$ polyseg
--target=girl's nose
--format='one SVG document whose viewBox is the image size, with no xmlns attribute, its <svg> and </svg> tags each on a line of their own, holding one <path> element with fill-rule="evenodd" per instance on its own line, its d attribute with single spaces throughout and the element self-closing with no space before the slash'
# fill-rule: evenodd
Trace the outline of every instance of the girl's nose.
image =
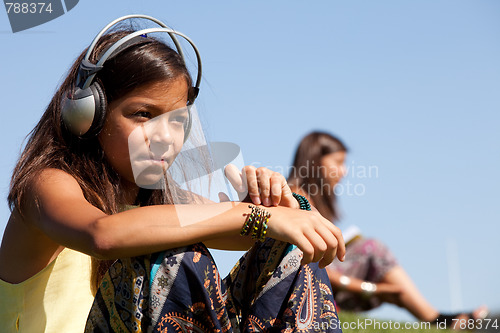
<svg viewBox="0 0 500 333">
<path fill-rule="evenodd" d="M 159 119 L 155 125 L 151 127 L 149 138 L 150 140 L 150 148 L 154 155 L 161 155 L 169 149 L 169 146 L 173 144 L 174 140 L 170 126 L 169 128 L 169 123 L 167 119 Z"/>
<path fill-rule="evenodd" d="M 340 173 L 339 171 L 340 178 L 342 178 L 346 176 L 347 174 L 347 170 L 345 164 L 342 164 L 341 168 L 340 166 Z"/>
</svg>

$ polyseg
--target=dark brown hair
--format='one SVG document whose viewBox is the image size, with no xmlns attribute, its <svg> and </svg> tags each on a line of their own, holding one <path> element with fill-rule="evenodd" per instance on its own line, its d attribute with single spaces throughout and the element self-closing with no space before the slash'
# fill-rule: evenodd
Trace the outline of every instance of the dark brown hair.
<svg viewBox="0 0 500 333">
<path fill-rule="evenodd" d="M 304 137 L 301 141 L 296 151 L 293 163 L 293 167 L 288 179 L 288 183 L 308 195 L 313 204 L 324 217 L 332 221 L 337 221 L 339 216 L 335 206 L 336 199 L 335 194 L 329 183 L 328 179 L 325 178 L 325 174 L 322 170 L 321 158 L 327 155 L 336 152 L 347 152 L 347 148 L 341 140 L 326 132 L 312 132 Z"/>
<path fill-rule="evenodd" d="M 85 55 L 86 49 L 72 65 L 66 78 L 58 89 L 38 123 L 29 135 L 26 144 L 12 175 L 8 200 L 11 211 L 17 210 L 21 215 L 31 186 L 41 171 L 47 168 L 54 168 L 62 170 L 73 176 L 80 186 L 87 201 L 107 214 L 118 213 L 125 203 L 120 193 L 120 177 L 107 161 L 97 137 L 82 140 L 71 136 L 61 121 L 61 99 L 78 84 L 77 79 L 78 68 Z M 184 77 L 191 88 L 192 84 L 190 75 L 178 53 L 161 41 L 149 37 L 144 39 L 144 43 L 135 44 L 123 50 L 111 59 L 106 61 L 102 70 L 98 72 L 94 80 L 100 84 L 105 93 L 108 105 L 114 100 L 130 92 L 138 86 L 156 82 L 173 80 L 179 77 Z M 133 30 L 123 29 L 105 35 L 100 39 L 92 53 L 90 61 L 95 64 L 100 55 L 113 44 L 123 37 L 130 34 Z M 147 205 L 168 203 L 161 190 L 141 190 L 137 204 Z M 92 285 L 94 291 L 111 262 L 92 259 Z"/>
</svg>

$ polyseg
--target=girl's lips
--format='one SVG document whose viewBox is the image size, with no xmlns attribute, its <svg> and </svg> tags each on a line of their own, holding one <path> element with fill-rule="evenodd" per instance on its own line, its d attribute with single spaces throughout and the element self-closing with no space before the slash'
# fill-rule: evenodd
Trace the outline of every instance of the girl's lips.
<svg viewBox="0 0 500 333">
<path fill-rule="evenodd" d="M 154 163 L 154 164 L 158 164 L 162 165 L 166 163 L 168 163 L 163 159 L 158 160 L 156 159 L 150 159 L 152 160 L 148 160 L 150 161 Z"/>
</svg>

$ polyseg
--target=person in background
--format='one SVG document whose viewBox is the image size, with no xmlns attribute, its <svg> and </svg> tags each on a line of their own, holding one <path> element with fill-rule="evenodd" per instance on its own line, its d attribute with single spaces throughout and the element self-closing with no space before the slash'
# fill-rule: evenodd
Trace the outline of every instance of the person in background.
<svg viewBox="0 0 500 333">
<path fill-rule="evenodd" d="M 403 268 L 399 265 L 393 253 L 379 240 L 362 237 L 358 228 L 350 228 L 343 233 L 346 244 L 346 257 L 344 262 L 333 262 L 326 268 L 334 291 L 336 302 L 340 309 L 357 312 L 369 310 L 377 307 L 383 303 L 391 303 L 406 309 L 419 320 L 424 321 L 438 323 L 445 321 L 450 328 L 453 323 L 453 319 L 477 319 L 484 318 L 488 312 L 487 308 L 483 305 L 471 313 L 442 314 L 427 301 L 417 288 Z M 326 132 L 312 132 L 304 137 L 300 142 L 295 154 L 292 171 L 289 176 L 288 181 L 291 190 L 306 197 L 310 202 L 322 215 L 333 223 L 337 223 L 339 219 L 334 188 L 347 173 L 345 165 L 348 150 L 345 144 L 338 138 Z"/>
</svg>

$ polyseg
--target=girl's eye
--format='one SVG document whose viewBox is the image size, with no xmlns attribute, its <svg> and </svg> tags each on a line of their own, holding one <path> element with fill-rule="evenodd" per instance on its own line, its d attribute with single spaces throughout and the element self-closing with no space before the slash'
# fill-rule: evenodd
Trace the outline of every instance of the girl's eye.
<svg viewBox="0 0 500 333">
<path fill-rule="evenodd" d="M 138 111 L 133 114 L 135 117 L 151 119 L 152 117 L 151 113 L 146 111 Z"/>
<path fill-rule="evenodd" d="M 170 120 L 173 122 L 181 123 L 183 124 L 185 123 L 187 119 L 186 117 L 182 115 L 177 115 L 179 116 L 175 116 Z"/>
</svg>

